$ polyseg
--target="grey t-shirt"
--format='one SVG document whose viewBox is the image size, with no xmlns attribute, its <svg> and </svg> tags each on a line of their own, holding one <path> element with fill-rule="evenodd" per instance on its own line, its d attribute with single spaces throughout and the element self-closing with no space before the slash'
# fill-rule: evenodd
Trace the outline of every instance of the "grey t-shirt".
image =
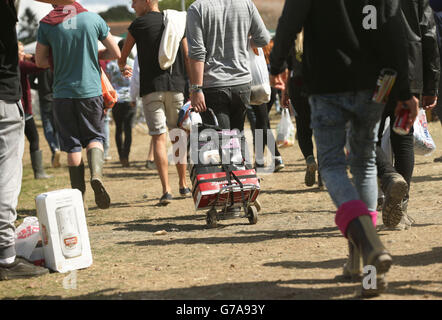
<svg viewBox="0 0 442 320">
<path fill-rule="evenodd" d="M 194 60 L 205 62 L 203 88 L 233 86 L 250 83 L 251 77 L 249 69 L 248 38 L 249 34 L 257 47 L 264 47 L 270 40 L 270 35 L 257 9 L 251 0 L 196 0 L 189 8 L 187 12 L 187 24 L 186 33 L 189 49 L 189 57 Z"/>
</svg>

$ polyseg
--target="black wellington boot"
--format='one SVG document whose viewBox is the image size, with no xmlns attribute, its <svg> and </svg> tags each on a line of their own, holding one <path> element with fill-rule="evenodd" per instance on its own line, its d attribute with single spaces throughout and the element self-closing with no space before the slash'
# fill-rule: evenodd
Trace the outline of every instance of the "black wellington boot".
<svg viewBox="0 0 442 320">
<path fill-rule="evenodd" d="M 375 296 L 380 294 L 386 289 L 387 285 L 384 279 L 384 276 L 390 268 L 392 263 L 392 258 L 383 245 L 377 234 L 374 226 L 371 217 L 367 215 L 363 215 L 349 222 L 347 229 L 347 236 L 357 250 L 363 261 L 364 269 L 368 266 L 373 266 L 376 273 L 376 278 L 375 283 L 371 282 L 367 284 L 368 277 L 374 274 L 363 275 L 362 284 L 363 285 L 362 292 L 362 296 Z M 369 268 L 368 270 L 374 271 Z"/>
<path fill-rule="evenodd" d="M 86 186 L 84 176 L 85 167 L 83 162 L 78 166 L 69 166 L 69 172 L 71 184 L 72 189 L 78 189 L 82 194 L 83 201 L 84 207 L 86 213 L 88 212 L 88 208 L 85 200 L 85 196 Z"/>
<path fill-rule="evenodd" d="M 40 150 L 36 150 L 38 151 L 31 152 L 31 161 L 35 179 L 45 179 L 52 178 L 52 176 L 47 174 L 46 173 L 43 167 L 42 151 Z"/>
<path fill-rule="evenodd" d="M 358 251 L 351 241 L 348 241 L 349 253 L 348 259 L 346 263 L 344 264 L 343 269 L 343 275 L 346 280 L 353 282 L 357 282 L 361 281 L 362 276 L 361 271 L 360 256 Z"/>
</svg>

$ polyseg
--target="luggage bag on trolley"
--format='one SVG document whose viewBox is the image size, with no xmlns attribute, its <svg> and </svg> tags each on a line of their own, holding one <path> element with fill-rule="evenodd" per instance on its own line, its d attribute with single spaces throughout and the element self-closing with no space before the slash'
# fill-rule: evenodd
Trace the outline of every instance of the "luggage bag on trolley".
<svg viewBox="0 0 442 320">
<path fill-rule="evenodd" d="M 196 210 L 203 210 L 208 209 L 206 219 L 207 224 L 211 227 L 216 227 L 219 216 L 229 208 L 243 208 L 245 216 L 251 224 L 256 224 L 259 205 L 257 200 L 260 190 L 260 184 L 255 170 L 246 168 L 245 162 L 241 152 L 241 139 L 240 134 L 237 130 L 221 129 L 215 115 L 209 107 L 208 112 L 213 116 L 214 125 L 203 123 L 197 125 L 191 139 L 190 148 L 189 172 L 192 185 L 192 194 Z M 218 213 L 217 209 L 222 209 Z"/>
</svg>

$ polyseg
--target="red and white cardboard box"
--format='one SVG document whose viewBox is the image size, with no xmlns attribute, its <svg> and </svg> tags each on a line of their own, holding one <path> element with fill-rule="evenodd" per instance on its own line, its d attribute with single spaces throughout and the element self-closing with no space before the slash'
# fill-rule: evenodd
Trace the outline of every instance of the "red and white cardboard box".
<svg viewBox="0 0 442 320">
<path fill-rule="evenodd" d="M 222 193 L 219 197 L 217 202 L 216 199 L 222 188 L 229 184 L 225 172 L 216 172 L 218 173 L 201 174 L 197 175 L 193 193 L 195 208 L 197 210 L 205 209 L 214 206 L 219 208 L 224 207 L 227 201 L 230 206 L 231 202 L 230 197 L 230 192 Z M 259 180 L 254 169 L 246 170 L 233 171 L 243 185 L 244 199 L 253 203 L 259 194 L 260 188 Z M 242 204 L 242 194 L 241 189 L 236 180 L 232 176 L 231 183 L 236 186 L 233 191 L 234 200 L 233 201 L 234 204 Z"/>
<path fill-rule="evenodd" d="M 42 241 L 45 266 L 50 269 L 61 273 L 86 268 L 92 265 L 92 256 L 83 203 L 82 195 L 80 191 L 76 189 L 64 189 L 41 194 L 36 197 L 37 214 L 40 225 L 40 232 Z"/>
</svg>

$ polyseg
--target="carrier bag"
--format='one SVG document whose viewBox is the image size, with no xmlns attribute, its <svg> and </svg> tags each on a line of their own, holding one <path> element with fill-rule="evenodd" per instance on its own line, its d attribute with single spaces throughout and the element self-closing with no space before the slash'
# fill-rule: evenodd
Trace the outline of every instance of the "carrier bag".
<svg viewBox="0 0 442 320">
<path fill-rule="evenodd" d="M 393 163 L 393 153 L 391 144 L 390 133 L 390 118 L 388 117 L 385 122 L 383 133 L 381 141 L 381 147 L 387 158 L 390 162 L 391 163 Z"/>
<path fill-rule="evenodd" d="M 260 105 L 269 102 L 271 97 L 271 90 L 268 70 L 264 54 L 262 48 L 257 48 L 259 55 L 256 55 L 252 48 L 249 45 L 249 55 L 250 71 L 252 78 L 251 88 L 250 105 Z"/>
<path fill-rule="evenodd" d="M 430 134 L 428 129 L 428 125 L 425 111 L 422 109 L 420 109 L 417 117 L 413 125 L 414 133 L 414 150 L 416 154 L 421 155 L 428 155 L 432 153 L 436 148 L 435 143 Z"/>
<path fill-rule="evenodd" d="M 218 121 L 212 109 L 208 107 L 207 112 L 211 115 L 214 124 L 202 123 L 198 123 L 193 126 L 197 135 L 197 139 L 191 143 L 189 148 L 190 162 L 188 168 L 193 186 L 197 175 L 210 173 L 223 172 L 223 164 L 227 163 L 232 166 L 233 170 L 244 170 L 245 166 L 241 151 L 241 134 L 238 130 L 222 129 L 219 126 Z M 192 112 L 190 116 L 192 117 Z"/>
<path fill-rule="evenodd" d="M 41 241 L 40 232 L 40 227 L 39 222 L 37 217 L 26 217 L 23 221 L 21 225 L 16 229 L 16 238 L 15 242 L 16 254 L 25 258 L 29 259 L 37 245 L 38 241 Z"/>
<path fill-rule="evenodd" d="M 276 141 L 278 148 L 284 147 L 288 147 L 294 145 L 295 141 L 295 128 L 290 116 L 288 108 L 283 108 L 280 122 L 279 123 L 277 129 L 277 137 Z"/>
<path fill-rule="evenodd" d="M 195 126 L 198 124 L 202 123 L 202 120 L 200 114 L 196 112 L 194 112 L 190 101 L 187 101 L 180 110 L 178 115 L 177 126 L 179 128 L 189 131 Z"/>
<path fill-rule="evenodd" d="M 113 107 L 118 100 L 118 96 L 116 91 L 113 87 L 105 73 L 103 69 L 101 69 L 101 76 L 102 92 L 104 103 L 104 107 L 105 109 L 109 109 Z"/>
</svg>

